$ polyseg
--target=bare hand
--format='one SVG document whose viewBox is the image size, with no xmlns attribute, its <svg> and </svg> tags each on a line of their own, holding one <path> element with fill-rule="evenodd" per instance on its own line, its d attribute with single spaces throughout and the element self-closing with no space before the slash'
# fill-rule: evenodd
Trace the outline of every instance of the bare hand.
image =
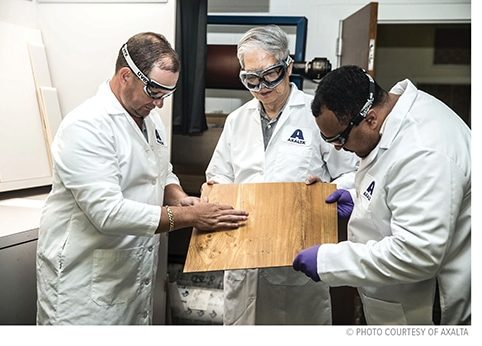
<svg viewBox="0 0 482 346">
<path fill-rule="evenodd" d="M 317 176 L 310 175 L 305 181 L 305 184 L 309 185 L 313 184 L 317 182 L 321 182 L 321 178 Z"/>
<path fill-rule="evenodd" d="M 200 198 L 191 196 L 188 196 L 180 200 L 179 201 L 179 206 L 192 206 L 200 203 Z"/>
<path fill-rule="evenodd" d="M 193 226 L 199 230 L 228 230 L 235 229 L 244 225 L 248 217 L 248 212 L 234 209 L 232 206 L 209 203 L 203 203 L 205 202 L 192 206 L 197 209 L 196 211 L 196 217 Z"/>
<path fill-rule="evenodd" d="M 213 180 L 208 180 L 208 181 L 202 184 L 200 193 L 203 195 L 204 190 L 209 187 L 210 189 L 212 185 L 217 184 L 219 183 Z M 203 200 L 203 202 L 207 202 L 209 201 L 207 197 L 204 197 Z"/>
</svg>

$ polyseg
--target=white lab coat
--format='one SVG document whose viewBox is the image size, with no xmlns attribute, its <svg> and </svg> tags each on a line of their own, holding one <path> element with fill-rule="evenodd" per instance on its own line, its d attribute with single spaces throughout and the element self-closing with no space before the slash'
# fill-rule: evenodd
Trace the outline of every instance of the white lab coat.
<svg viewBox="0 0 482 346">
<path fill-rule="evenodd" d="M 38 324 L 147 324 L 152 323 L 153 293 L 160 240 L 166 241 L 165 237 L 154 234 L 160 219 L 160 207 L 163 201 L 164 187 L 168 184 L 179 183 L 168 160 L 168 150 L 165 129 L 158 114 L 154 111 L 145 119 L 149 141 L 147 142 L 140 129 L 120 104 L 110 89 L 107 82 L 100 86 L 98 93 L 68 114 L 60 126 L 52 147 L 54 166 L 54 178 L 53 187 L 43 211 L 40 224 L 37 255 Z"/>
<path fill-rule="evenodd" d="M 348 226 L 348 241 L 330 245 L 321 245 L 318 251 L 318 270 L 321 280 L 331 286 L 349 285 L 358 287 L 368 324 L 431 324 L 436 281 L 440 288 L 441 324 L 468 324 L 471 320 L 471 132 L 459 117 L 443 103 L 416 88 L 410 81 L 406 80 L 397 84 L 390 92 L 401 95 L 385 122 L 382 136 L 378 145 L 366 158 L 362 159 L 356 177 L 356 196 L 355 207 Z"/>
<path fill-rule="evenodd" d="M 221 183 L 290 182 L 304 182 L 309 175 L 319 176 L 325 181 L 330 182 L 334 180 L 346 188 L 353 187 L 355 170 L 358 160 L 354 155 L 346 152 L 339 152 L 323 141 L 310 108 L 312 97 L 298 90 L 295 85 L 291 83 L 291 94 L 265 151 L 257 99 L 251 100 L 228 116 L 222 133 L 206 172 L 206 178 Z M 328 285 L 315 283 L 300 272 L 295 272 L 291 267 L 226 271 L 224 277 L 224 324 L 331 324 L 331 309 Z"/>
</svg>

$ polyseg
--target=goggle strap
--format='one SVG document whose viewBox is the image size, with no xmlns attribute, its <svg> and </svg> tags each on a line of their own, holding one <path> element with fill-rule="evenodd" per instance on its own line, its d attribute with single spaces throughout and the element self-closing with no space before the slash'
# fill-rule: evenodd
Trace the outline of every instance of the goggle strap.
<svg viewBox="0 0 482 346">
<path fill-rule="evenodd" d="M 136 65 L 131 58 L 127 49 L 127 43 L 126 43 L 122 46 L 121 50 L 126 61 L 128 65 L 135 74 L 140 78 L 143 83 L 147 85 L 150 80 Z"/>
<path fill-rule="evenodd" d="M 358 125 L 366 116 L 373 103 L 374 99 L 375 89 L 375 83 L 372 77 L 367 73 L 363 70 L 368 78 L 369 80 L 369 96 L 366 102 L 360 111 L 357 116 L 354 117 L 351 121 L 354 125 Z"/>
<path fill-rule="evenodd" d="M 129 67 L 139 78 L 145 85 L 149 87 L 149 84 L 153 84 L 155 88 L 165 89 L 170 91 L 174 91 L 176 89 L 176 85 L 172 86 L 168 86 L 164 85 L 152 80 L 145 75 L 136 65 L 133 61 L 127 49 L 127 43 L 126 43 L 122 46 L 121 50 L 124 57 Z"/>
</svg>

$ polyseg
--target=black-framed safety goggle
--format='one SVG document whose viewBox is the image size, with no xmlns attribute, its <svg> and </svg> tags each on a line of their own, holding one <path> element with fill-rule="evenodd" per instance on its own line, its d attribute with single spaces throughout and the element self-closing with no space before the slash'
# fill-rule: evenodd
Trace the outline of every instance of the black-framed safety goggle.
<svg viewBox="0 0 482 346">
<path fill-rule="evenodd" d="M 286 74 L 287 69 L 289 65 L 294 61 L 289 55 L 284 61 L 268 67 L 261 71 L 241 71 L 239 75 L 241 81 L 246 88 L 251 91 L 256 92 L 260 91 L 263 86 L 269 89 L 272 89 L 278 86 L 283 80 Z"/>
</svg>

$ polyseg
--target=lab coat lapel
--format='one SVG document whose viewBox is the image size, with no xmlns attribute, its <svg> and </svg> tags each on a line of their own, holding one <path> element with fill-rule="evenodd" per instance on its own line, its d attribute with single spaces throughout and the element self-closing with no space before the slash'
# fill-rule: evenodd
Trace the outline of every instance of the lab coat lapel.
<svg viewBox="0 0 482 346">
<path fill-rule="evenodd" d="M 133 129 L 136 134 L 138 141 L 139 139 L 142 143 L 146 143 L 145 138 L 140 128 L 129 114 L 120 103 L 115 96 L 110 88 L 109 81 L 107 81 L 101 85 L 98 90 L 98 95 L 107 101 L 102 104 L 105 104 L 105 109 L 108 114 L 113 115 L 122 115 L 126 117 L 129 124 Z"/>
<path fill-rule="evenodd" d="M 383 134 L 377 146 L 372 150 L 368 156 L 361 160 L 359 170 L 362 170 L 370 164 L 377 156 L 380 150 L 388 150 L 399 132 L 404 119 L 415 101 L 417 94 L 417 90 L 413 84 L 407 79 L 396 84 L 389 92 L 399 95 L 401 95 L 397 102 L 385 120 L 386 122 Z"/>
<path fill-rule="evenodd" d="M 291 87 L 290 95 L 285 106 L 283 111 L 273 132 L 272 138 L 275 138 L 281 130 L 284 124 L 293 113 L 291 108 L 299 106 L 305 106 L 305 97 L 303 93 L 299 91 L 294 83 L 290 83 Z M 271 139 L 270 142 L 271 144 Z"/>
<path fill-rule="evenodd" d="M 162 137 L 158 130 L 157 130 L 155 125 L 152 119 L 151 119 L 150 116 L 146 117 L 144 121 L 146 128 L 148 136 L 148 142 L 151 147 L 153 147 L 159 145 L 163 146 L 167 146 L 167 139 Z"/>
<path fill-rule="evenodd" d="M 396 84 L 390 91 L 390 93 L 401 95 L 385 121 L 387 121 L 384 132 L 380 141 L 379 147 L 383 149 L 389 149 L 390 146 L 395 138 L 401 127 L 404 119 L 410 110 L 417 96 L 417 88 L 407 79 Z"/>
</svg>

